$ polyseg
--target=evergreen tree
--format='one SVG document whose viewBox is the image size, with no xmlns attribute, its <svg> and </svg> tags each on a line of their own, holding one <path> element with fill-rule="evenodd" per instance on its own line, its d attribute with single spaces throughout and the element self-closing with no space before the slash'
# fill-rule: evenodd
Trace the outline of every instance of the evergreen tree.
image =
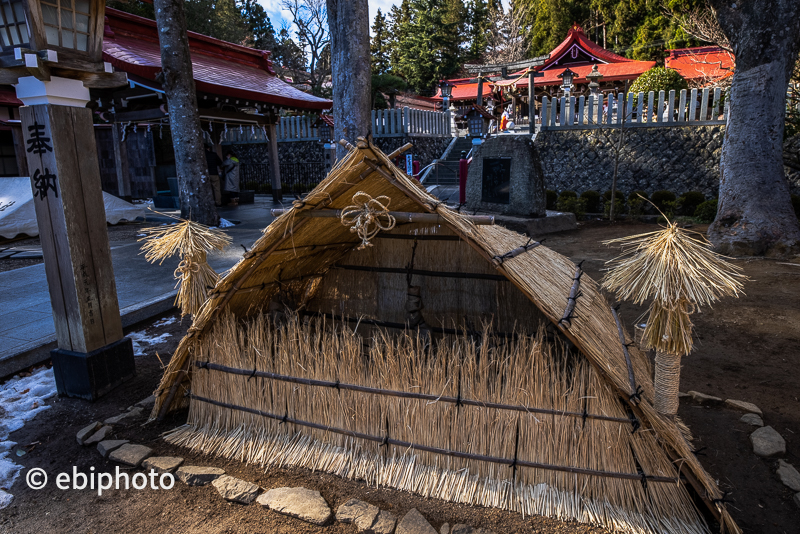
<svg viewBox="0 0 800 534">
<path fill-rule="evenodd" d="M 403 54 L 403 47 L 408 35 L 411 22 L 411 9 L 410 0 L 402 0 L 401 6 L 393 5 L 391 8 L 387 20 L 388 33 L 387 48 L 390 64 L 391 72 L 396 75 L 405 76 L 401 65 Z"/>
<path fill-rule="evenodd" d="M 411 5 L 411 18 L 408 24 L 408 29 L 400 42 L 399 66 L 400 70 L 407 80 L 411 89 L 422 94 L 433 94 L 440 79 L 451 77 L 460 69 L 464 51 L 462 47 L 465 33 L 466 13 L 462 0 L 412 0 Z"/>
<path fill-rule="evenodd" d="M 276 40 L 275 31 L 270 19 L 265 10 L 256 0 L 243 0 L 240 5 L 240 9 L 245 20 L 250 34 L 249 44 L 255 48 L 265 50 L 274 51 L 277 43 Z"/>
<path fill-rule="evenodd" d="M 487 0 L 470 0 L 468 7 L 468 50 L 465 59 L 469 61 L 473 61 L 477 60 L 483 56 L 489 44 L 491 19 L 490 14 L 490 8 Z"/>
<path fill-rule="evenodd" d="M 376 15 L 372 29 L 373 34 L 370 47 L 372 71 L 373 74 L 382 74 L 386 73 L 390 70 L 389 31 L 386 18 L 379 8 Z"/>
<path fill-rule="evenodd" d="M 279 66 L 289 69 L 298 70 L 305 70 L 306 66 L 306 58 L 302 50 L 291 37 L 288 29 L 284 27 L 279 32 L 276 39 L 276 44 L 274 48 L 273 59 Z"/>
</svg>

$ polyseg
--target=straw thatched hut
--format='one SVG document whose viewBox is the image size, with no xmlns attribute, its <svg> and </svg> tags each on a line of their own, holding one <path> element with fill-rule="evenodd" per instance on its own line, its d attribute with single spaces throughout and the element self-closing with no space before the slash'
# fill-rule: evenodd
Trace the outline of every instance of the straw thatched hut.
<svg viewBox="0 0 800 534">
<path fill-rule="evenodd" d="M 173 357 L 158 390 L 153 418 L 189 404 L 189 422 L 168 435 L 168 441 L 214 454 L 269 466 L 300 466 L 448 500 L 599 524 L 623 532 L 708 532 L 708 517 L 727 532 L 740 532 L 726 511 L 721 492 L 693 454 L 686 427 L 660 416 L 652 407 L 653 389 L 649 360 L 629 340 L 597 284 L 569 259 L 517 233 L 450 209 L 392 164 L 391 158 L 362 140 L 314 191 L 276 219 L 252 248 L 216 285 Z M 393 227 L 371 236 L 369 247 L 339 217 L 354 199 L 380 198 L 395 218 Z M 387 228 L 392 227 L 386 214 L 373 213 Z"/>
</svg>

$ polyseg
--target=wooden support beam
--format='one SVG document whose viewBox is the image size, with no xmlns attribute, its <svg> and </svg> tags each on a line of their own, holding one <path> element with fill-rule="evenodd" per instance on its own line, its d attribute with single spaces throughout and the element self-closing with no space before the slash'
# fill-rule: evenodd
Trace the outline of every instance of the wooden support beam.
<svg viewBox="0 0 800 534">
<path fill-rule="evenodd" d="M 433 213 L 403 212 L 396 212 L 392 211 L 388 213 L 395 218 L 398 223 L 422 223 L 441 224 L 445 222 L 440 215 Z M 322 210 L 311 210 L 298 212 L 295 216 L 303 218 L 341 218 L 342 210 L 324 209 Z M 479 216 L 475 215 L 471 216 L 466 216 L 475 225 L 494 225 L 494 216 Z M 290 210 L 281 208 L 271 210 L 273 216 L 277 217 L 283 214 Z"/>
</svg>

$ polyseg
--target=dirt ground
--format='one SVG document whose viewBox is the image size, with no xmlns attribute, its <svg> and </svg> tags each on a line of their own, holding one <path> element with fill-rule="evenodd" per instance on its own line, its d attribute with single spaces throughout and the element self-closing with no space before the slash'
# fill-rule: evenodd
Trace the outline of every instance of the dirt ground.
<svg viewBox="0 0 800 534">
<path fill-rule="evenodd" d="M 94 404 L 70 399 L 51 399 L 52 409 L 42 413 L 10 437 L 22 447 L 38 442 L 24 457 L 11 456 L 25 468 L 11 491 L 16 497 L 10 508 L 0 511 L 0 533 L 98 533 L 102 532 L 261 533 L 334 533 L 357 532 L 353 525 L 333 524 L 320 528 L 252 505 L 246 506 L 224 503 L 213 487 L 188 487 L 178 482 L 172 490 L 110 491 L 99 497 L 94 491 L 59 491 L 52 483 L 40 491 L 30 490 L 23 479 L 28 468 L 43 467 L 51 476 L 77 468 L 80 472 L 112 472 L 115 465 L 101 458 L 94 448 L 78 446 L 74 434 L 86 424 L 109 417 L 150 395 L 159 381 L 163 365 L 188 327 L 188 321 L 154 328 L 154 320 L 130 329 L 156 335 L 166 332 L 173 334 L 164 343 L 146 348 L 147 355 L 137 358 L 137 376 Z M 787 443 L 786 460 L 800 468 L 800 373 L 796 372 L 800 357 L 800 258 L 792 260 L 743 259 L 735 261 L 751 279 L 746 285 L 747 296 L 728 300 L 695 316 L 697 343 L 695 352 L 684 360 L 681 389 L 753 402 L 763 410 L 765 422 L 783 435 Z M 414 506 L 438 528 L 441 524 L 461 522 L 503 533 L 528 532 L 561 534 L 607 532 L 602 529 L 538 517 L 527 517 L 492 509 L 455 505 L 298 469 L 264 470 L 234 461 L 205 457 L 164 443 L 159 435 L 185 422 L 185 411 L 161 423 L 141 427 L 144 417 L 117 429 L 115 437 L 149 445 L 160 455 L 177 455 L 196 465 L 214 465 L 265 488 L 301 485 L 319 490 L 333 508 L 354 496 L 401 515 Z M 728 494 L 733 517 L 747 533 L 796 533 L 800 511 L 792 501 L 793 493 L 780 482 L 775 472 L 777 461 L 754 456 L 748 437 L 753 428 L 739 421 L 742 414 L 723 407 L 701 407 L 683 399 L 679 413 L 693 431 L 698 447 L 705 447 L 700 460 Z M 600 276 L 603 263 L 618 253 L 600 243 L 605 239 L 655 230 L 655 225 L 588 223 L 578 230 L 549 236 L 545 244 L 577 261 L 585 260 L 584 267 L 593 278 Z M 624 304 L 620 311 L 629 331 L 643 310 Z"/>
</svg>

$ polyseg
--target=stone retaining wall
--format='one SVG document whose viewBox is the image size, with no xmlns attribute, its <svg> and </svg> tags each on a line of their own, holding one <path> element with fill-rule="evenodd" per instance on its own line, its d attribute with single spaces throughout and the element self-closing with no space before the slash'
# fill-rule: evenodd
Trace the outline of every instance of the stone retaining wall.
<svg viewBox="0 0 800 534">
<path fill-rule="evenodd" d="M 620 155 L 617 189 L 625 193 L 644 189 L 649 195 L 658 190 L 669 190 L 679 195 L 688 191 L 700 191 L 708 197 L 717 197 L 719 185 L 719 162 L 724 135 L 724 125 L 665 128 L 627 128 Z M 560 192 L 570 190 L 580 193 L 587 190 L 610 191 L 614 166 L 614 150 L 620 129 L 605 130 L 575 130 L 543 131 L 536 136 L 535 145 L 538 150 L 544 174 L 546 188 Z M 800 135 L 784 143 L 784 158 L 786 173 L 792 194 L 800 194 Z"/>
</svg>

